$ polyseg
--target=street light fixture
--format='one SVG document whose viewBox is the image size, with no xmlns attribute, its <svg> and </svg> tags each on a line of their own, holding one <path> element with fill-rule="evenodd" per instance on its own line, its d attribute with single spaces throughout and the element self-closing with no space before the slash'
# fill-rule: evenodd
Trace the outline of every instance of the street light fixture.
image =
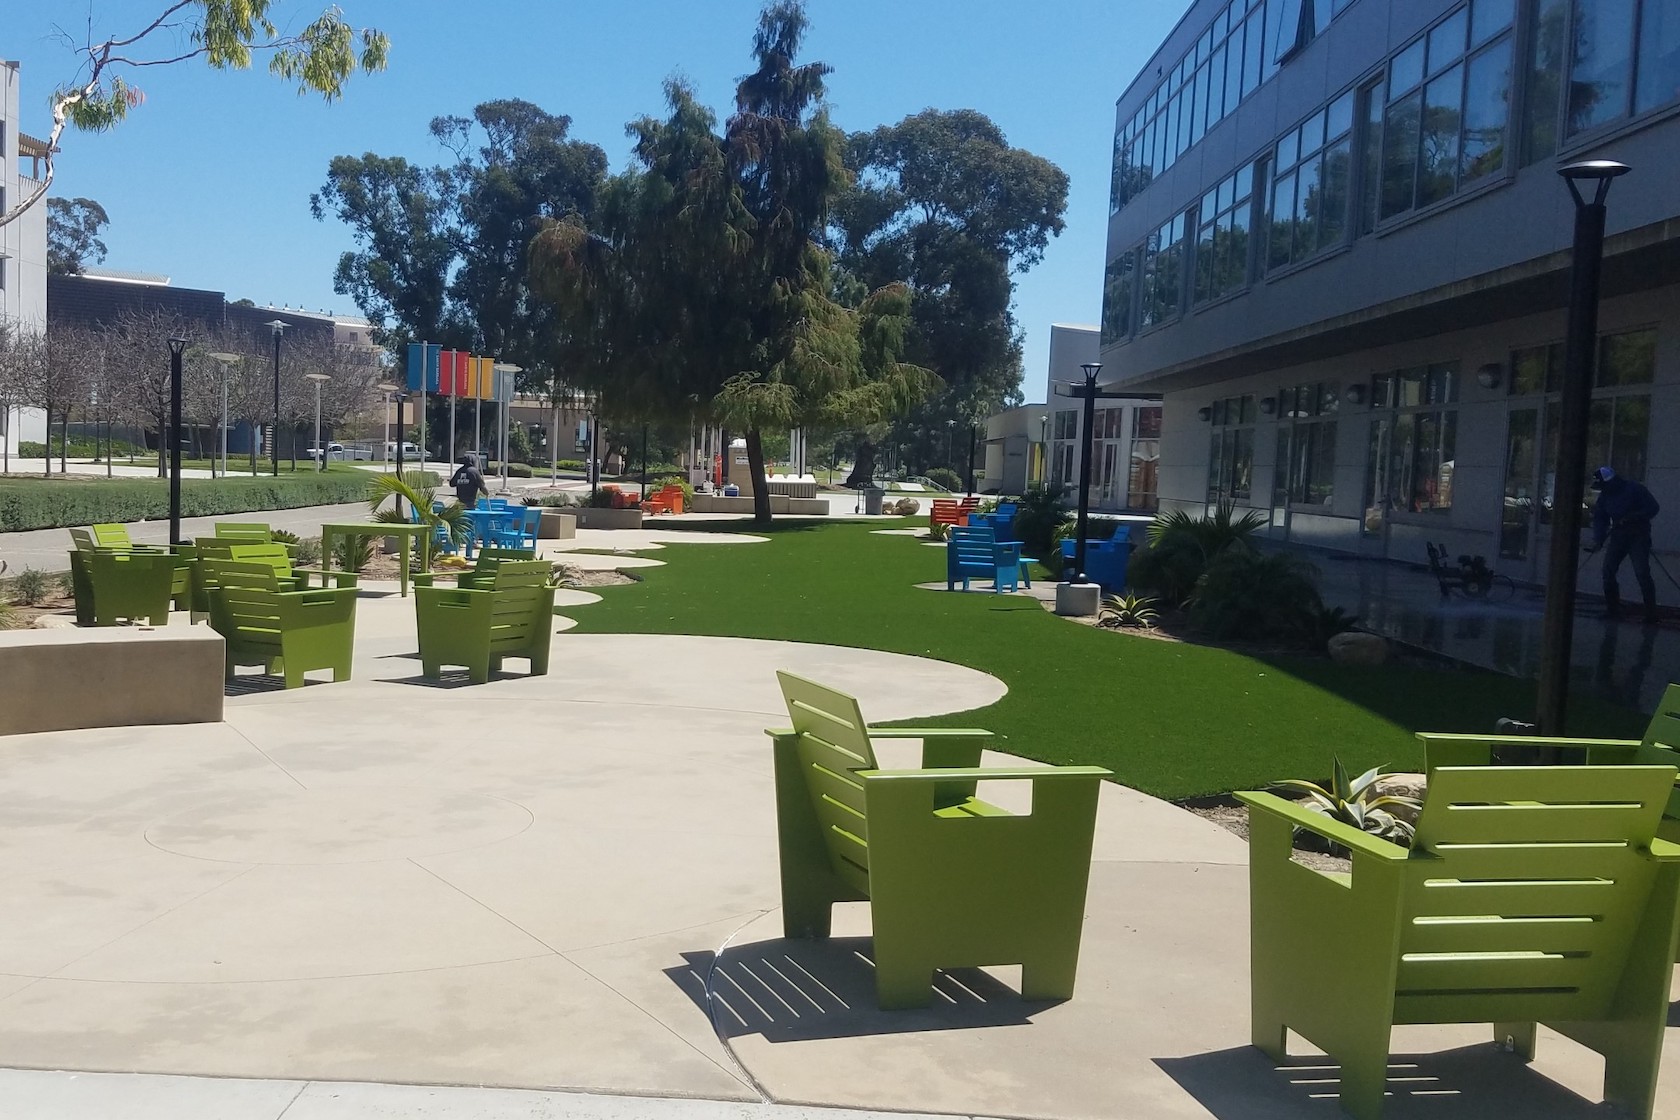
<svg viewBox="0 0 1680 1120">
<path fill-rule="evenodd" d="M 277 319 L 265 324 L 271 329 L 273 337 L 273 424 L 270 437 L 270 446 L 273 477 L 278 477 L 278 432 L 280 421 L 280 357 L 281 337 L 288 324 L 281 320 Z"/>
<path fill-rule="evenodd" d="M 331 380 L 330 375 L 315 372 L 305 374 L 306 379 L 314 383 L 315 397 L 315 445 L 318 461 L 318 471 L 326 471 L 327 453 L 322 441 L 322 419 L 321 396 L 323 383 Z"/>
<path fill-rule="evenodd" d="M 229 367 L 243 360 L 242 355 L 225 352 L 213 352 L 207 355 L 221 366 L 221 395 L 222 401 L 220 443 L 221 475 L 226 478 L 228 472 L 228 415 L 229 409 L 228 385 Z"/>
<path fill-rule="evenodd" d="M 167 342 L 171 357 L 170 461 L 169 499 L 170 517 L 170 540 L 172 545 L 180 545 L 182 541 L 180 528 L 181 514 L 181 443 L 183 376 L 183 353 L 188 341 L 180 337 L 170 337 Z"/>
<path fill-rule="evenodd" d="M 1081 365 L 1085 380 L 1085 387 L 1082 432 L 1082 454 L 1077 526 L 1076 575 L 1075 583 L 1089 583 L 1086 568 L 1089 494 L 1093 448 L 1095 400 L 1097 396 L 1097 379 L 1103 367 L 1102 362 L 1088 362 Z"/>
<path fill-rule="evenodd" d="M 1584 160 L 1559 168 L 1576 206 L 1567 336 L 1560 404 L 1559 448 L 1554 487 L 1552 525 L 1536 719 L 1542 736 L 1564 735 L 1579 559 L 1577 554 L 1587 466 L 1586 449 L 1598 331 L 1598 317 L 1607 195 L 1614 180 L 1630 171 L 1628 166 L 1611 160 Z"/>
</svg>

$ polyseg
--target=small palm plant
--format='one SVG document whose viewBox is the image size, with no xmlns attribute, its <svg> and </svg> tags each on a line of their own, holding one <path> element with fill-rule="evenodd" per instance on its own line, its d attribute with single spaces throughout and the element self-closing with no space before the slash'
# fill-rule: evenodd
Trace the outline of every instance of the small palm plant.
<svg viewBox="0 0 1680 1120">
<path fill-rule="evenodd" d="M 1280 788 L 1303 792 L 1307 795 L 1308 807 L 1333 819 L 1402 846 L 1409 847 L 1415 834 L 1415 816 L 1423 805 L 1417 798 L 1383 793 L 1379 784 L 1385 773 L 1381 766 L 1374 767 L 1352 780 L 1338 756 L 1333 761 L 1332 789 L 1327 789 L 1313 782 L 1302 780 L 1283 780 L 1274 784 Z M 1407 816 L 1396 815 L 1395 810 L 1406 810 Z"/>
<path fill-rule="evenodd" d="M 370 483 L 368 498 L 374 521 L 386 524 L 424 524 L 433 530 L 421 542 L 420 555 L 422 568 L 430 568 L 432 537 L 440 526 L 445 528 L 452 540 L 458 544 L 465 539 L 467 532 L 464 508 L 457 502 L 447 503 L 440 512 L 433 509 L 433 488 L 427 475 L 415 472 L 401 474 L 374 474 Z M 416 514 L 412 517 L 400 508 L 405 500 Z M 387 498 L 395 499 L 391 508 L 381 508 Z"/>
<path fill-rule="evenodd" d="M 1132 593 L 1121 595 L 1109 595 L 1104 598 L 1097 625 L 1107 628 L 1130 628 L 1153 629 L 1158 619 L 1156 599 Z"/>
</svg>

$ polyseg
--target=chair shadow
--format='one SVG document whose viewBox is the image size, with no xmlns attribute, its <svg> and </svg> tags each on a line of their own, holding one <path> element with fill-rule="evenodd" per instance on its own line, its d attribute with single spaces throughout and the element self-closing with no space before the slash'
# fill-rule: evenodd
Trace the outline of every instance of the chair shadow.
<svg viewBox="0 0 1680 1120">
<path fill-rule="evenodd" d="M 452 690 L 464 688 L 477 687 L 466 670 L 445 670 L 435 679 L 419 675 L 391 678 L 380 678 L 381 683 L 390 683 L 441 690 Z M 501 680 L 515 679 L 528 675 L 516 672 L 494 671 L 490 674 L 489 684 Z"/>
<path fill-rule="evenodd" d="M 1607 1103 L 1588 1101 L 1490 1042 L 1421 1055 L 1391 1054 L 1383 1120 L 1484 1120 L 1489 1116 L 1545 1117 L 1549 1120 L 1602 1120 L 1624 1114 Z M 1339 1067 L 1327 1058 L 1294 1058 L 1280 1067 L 1255 1047 L 1241 1047 L 1179 1058 L 1156 1058 L 1153 1062 L 1217 1120 L 1334 1120 L 1345 1117 L 1339 1105 Z"/>
<path fill-rule="evenodd" d="M 279 675 L 259 674 L 254 673 L 235 676 L 224 681 L 224 697 L 240 697 L 287 692 L 285 678 Z M 305 688 L 333 683 L 330 679 L 325 680 L 306 678 L 303 683 Z"/>
<path fill-rule="evenodd" d="M 774 1043 L 1029 1024 L 1032 1015 L 1061 1001 L 1025 1001 L 1013 990 L 979 969 L 942 970 L 934 974 L 932 1003 L 926 1008 L 883 1012 L 877 1005 L 871 938 L 780 939 L 728 947 L 721 958 L 710 952 L 683 953 L 685 964 L 664 972 L 710 1019 L 725 1040 L 757 1034 Z"/>
</svg>

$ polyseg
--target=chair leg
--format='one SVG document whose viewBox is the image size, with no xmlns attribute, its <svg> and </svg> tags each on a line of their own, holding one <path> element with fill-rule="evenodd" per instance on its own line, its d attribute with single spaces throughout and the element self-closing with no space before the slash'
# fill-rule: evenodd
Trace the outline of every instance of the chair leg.
<svg viewBox="0 0 1680 1120">
<path fill-rule="evenodd" d="M 1027 1000 L 1067 1000 L 1073 997 L 1078 961 L 1078 943 L 1070 947 L 1049 947 L 1037 957 L 1023 962 L 1021 984 L 1021 997 Z"/>
<path fill-rule="evenodd" d="M 476 659 L 474 663 L 468 666 L 469 677 L 472 682 L 478 684 L 488 683 L 491 669 L 489 656 L 487 655 L 480 659 Z"/>
<path fill-rule="evenodd" d="M 1380 1120 L 1386 1088 L 1391 1026 L 1386 1023 L 1372 1025 L 1371 1029 L 1350 1031 L 1332 1055 L 1341 1067 L 1340 1101 L 1342 1109 L 1356 1120 Z M 1361 1032 L 1368 1037 L 1359 1039 Z"/>
<path fill-rule="evenodd" d="M 289 690 L 302 687 L 306 684 L 305 671 L 301 669 L 293 669 L 289 667 L 284 671 L 285 688 Z"/>
<path fill-rule="evenodd" d="M 545 645 L 540 645 L 529 651 L 530 675 L 535 676 L 547 675 L 549 668 L 550 649 Z"/>
<path fill-rule="evenodd" d="M 875 942 L 875 958 L 878 1006 L 884 1010 L 913 1009 L 928 1006 L 932 1000 L 932 982 L 935 968 L 927 962 L 900 956 L 890 951 L 883 951 L 878 937 Z"/>
<path fill-rule="evenodd" d="M 1533 1060 L 1535 1056 L 1537 1033 L 1537 1023 L 1500 1022 L 1494 1024 L 1493 1031 L 1495 1044 L 1509 1049 L 1525 1062 Z"/>
<path fill-rule="evenodd" d="M 1606 1102 L 1620 1107 L 1639 1120 L 1650 1120 L 1653 1110 L 1662 1045 L 1661 1030 L 1621 1032 L 1623 1047 L 1606 1047 L 1605 1062 L 1604 1097 Z"/>
</svg>

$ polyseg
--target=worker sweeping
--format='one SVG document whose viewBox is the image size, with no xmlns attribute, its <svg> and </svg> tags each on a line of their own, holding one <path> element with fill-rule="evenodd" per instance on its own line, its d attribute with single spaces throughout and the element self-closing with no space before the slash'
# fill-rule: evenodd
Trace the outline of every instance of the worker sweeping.
<svg viewBox="0 0 1680 1120">
<path fill-rule="evenodd" d="M 1614 619 L 1619 616 L 1620 598 L 1617 574 L 1624 559 L 1630 559 L 1643 597 L 1645 624 L 1657 623 L 1657 600 L 1651 569 L 1651 521 L 1660 512 L 1660 505 L 1648 489 L 1639 483 L 1621 476 L 1612 467 L 1604 466 L 1594 472 L 1591 488 L 1598 493 L 1593 515 L 1593 543 L 1587 548 L 1590 553 L 1605 547 L 1606 553 L 1603 562 L 1603 588 L 1607 617 Z"/>
</svg>

